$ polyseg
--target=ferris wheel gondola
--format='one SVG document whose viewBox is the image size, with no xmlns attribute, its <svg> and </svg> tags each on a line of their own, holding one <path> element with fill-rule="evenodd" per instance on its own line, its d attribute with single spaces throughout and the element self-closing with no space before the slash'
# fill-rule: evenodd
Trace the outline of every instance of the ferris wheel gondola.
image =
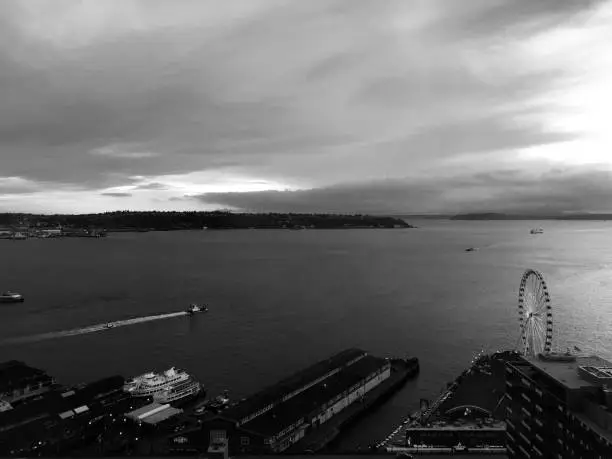
<svg viewBox="0 0 612 459">
<path fill-rule="evenodd" d="M 529 269 L 522 275 L 519 291 L 518 304 L 521 346 L 518 350 L 524 355 L 534 357 L 540 354 L 551 353 L 553 341 L 553 321 L 551 301 L 547 286 L 541 273 L 533 269 Z"/>
</svg>

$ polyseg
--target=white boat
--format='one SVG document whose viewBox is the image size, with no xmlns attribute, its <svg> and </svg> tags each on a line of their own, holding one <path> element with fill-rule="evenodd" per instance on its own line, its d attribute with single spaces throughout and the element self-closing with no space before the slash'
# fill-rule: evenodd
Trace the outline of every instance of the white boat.
<svg viewBox="0 0 612 459">
<path fill-rule="evenodd" d="M 24 302 L 25 298 L 21 294 L 13 292 L 7 291 L 8 292 L 4 292 L 0 293 L 0 303 L 11 303 Z"/>
<path fill-rule="evenodd" d="M 187 313 L 192 314 L 198 313 L 201 312 L 208 312 L 208 308 L 204 305 L 201 306 L 194 303 L 192 303 L 186 311 Z"/>
<path fill-rule="evenodd" d="M 155 402 L 164 403 L 170 403 L 197 394 L 201 391 L 201 385 L 193 377 L 183 370 L 173 367 L 161 373 L 150 372 L 134 378 L 126 382 L 124 386 L 124 391 L 135 397 L 153 397 Z"/>
</svg>

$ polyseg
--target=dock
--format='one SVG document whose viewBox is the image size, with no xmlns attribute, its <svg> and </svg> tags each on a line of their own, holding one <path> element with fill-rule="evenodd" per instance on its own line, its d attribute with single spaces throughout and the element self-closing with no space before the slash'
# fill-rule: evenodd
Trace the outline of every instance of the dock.
<svg viewBox="0 0 612 459">
<path fill-rule="evenodd" d="M 174 453 L 200 451 L 206 451 L 211 444 L 210 439 L 224 437 L 230 454 L 263 454 L 320 450 L 336 438 L 342 427 L 354 420 L 361 414 L 398 388 L 410 377 L 418 374 L 418 360 L 386 359 L 373 356 L 360 349 L 349 349 L 313 365 L 239 402 L 215 416 L 204 420 L 199 427 L 170 436 L 168 440 L 170 451 Z"/>
<path fill-rule="evenodd" d="M 475 358 L 471 366 L 459 375 L 438 398 L 431 403 L 421 400 L 421 409 L 413 413 L 405 419 L 384 439 L 377 446 L 390 452 L 406 452 L 423 454 L 424 450 L 455 448 L 458 438 L 463 446 L 470 446 L 470 450 L 483 449 L 492 454 L 504 454 L 505 423 L 503 421 L 503 412 L 505 401 L 505 362 L 515 357 L 513 352 L 498 352 L 492 355 L 480 355 Z"/>
<path fill-rule="evenodd" d="M 391 360 L 391 376 L 385 381 L 362 398 L 359 403 L 355 403 L 344 410 L 333 419 L 329 421 L 327 427 L 318 432 L 315 432 L 300 441 L 287 450 L 287 454 L 293 454 L 305 451 L 319 452 L 329 445 L 340 435 L 343 428 L 356 421 L 369 410 L 383 402 L 398 390 L 412 377 L 416 375 L 405 361 L 397 359 L 398 360 Z"/>
</svg>

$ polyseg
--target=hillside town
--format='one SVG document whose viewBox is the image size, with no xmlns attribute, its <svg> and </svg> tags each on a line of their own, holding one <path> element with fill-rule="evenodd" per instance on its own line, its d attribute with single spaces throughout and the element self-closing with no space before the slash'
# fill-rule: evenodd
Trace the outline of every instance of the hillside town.
<svg viewBox="0 0 612 459">
<path fill-rule="evenodd" d="M 25 224 L 20 224 L 12 226 L 8 226 L 0 227 L 0 239 L 21 240 L 32 238 L 52 238 L 75 237 L 89 237 L 98 238 L 106 236 L 106 230 L 97 228 L 65 227 L 60 225 L 54 226 L 48 226 L 43 223 L 38 223 L 32 226 Z"/>
</svg>

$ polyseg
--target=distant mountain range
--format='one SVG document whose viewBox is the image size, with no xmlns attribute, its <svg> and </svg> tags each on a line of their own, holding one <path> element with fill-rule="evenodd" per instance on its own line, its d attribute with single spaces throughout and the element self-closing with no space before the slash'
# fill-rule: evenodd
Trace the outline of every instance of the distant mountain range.
<svg viewBox="0 0 612 459">
<path fill-rule="evenodd" d="M 445 214 L 393 214 L 394 217 L 405 219 L 421 219 L 444 220 L 537 220 L 586 220 L 599 221 L 612 220 L 612 214 L 588 213 L 560 214 L 516 214 L 488 212 L 480 213 L 467 213 L 451 215 Z"/>
</svg>

